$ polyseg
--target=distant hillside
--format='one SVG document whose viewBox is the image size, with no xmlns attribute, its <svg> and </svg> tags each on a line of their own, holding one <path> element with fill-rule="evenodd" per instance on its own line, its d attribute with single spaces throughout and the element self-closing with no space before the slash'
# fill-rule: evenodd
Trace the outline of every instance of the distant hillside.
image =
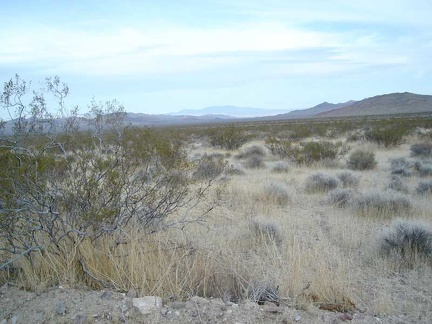
<svg viewBox="0 0 432 324">
<path fill-rule="evenodd" d="M 179 116 L 174 116 L 159 114 L 160 115 L 137 113 L 127 113 L 125 119 L 125 123 L 137 126 L 152 126 L 175 125 L 181 125 L 207 123 L 214 123 L 226 121 L 231 120 L 235 120 L 235 118 L 227 116 L 214 115 L 194 116 L 189 116 L 185 115 Z"/>
<path fill-rule="evenodd" d="M 176 112 L 170 113 L 167 115 L 178 116 L 196 116 L 213 115 L 217 115 L 237 117 L 245 118 L 250 117 L 255 117 L 266 116 L 278 114 L 285 111 L 277 110 L 271 110 L 258 108 L 246 107 L 240 107 L 229 105 L 225 106 L 212 106 L 197 110 L 187 109 Z"/>
<path fill-rule="evenodd" d="M 343 103 L 334 104 L 326 102 L 322 103 L 311 108 L 299 110 L 295 110 L 284 114 L 280 114 L 276 116 L 270 116 L 267 118 L 288 119 L 307 118 L 311 118 L 320 113 L 321 113 L 349 106 L 356 102 L 352 100 L 347 102 Z"/>
<path fill-rule="evenodd" d="M 432 112 L 432 96 L 428 95 L 420 95 L 406 92 L 404 93 L 394 93 L 382 95 L 364 99 L 345 107 L 316 114 L 315 117 L 336 117 L 359 116 L 390 114 L 412 113 L 427 112 Z"/>
</svg>

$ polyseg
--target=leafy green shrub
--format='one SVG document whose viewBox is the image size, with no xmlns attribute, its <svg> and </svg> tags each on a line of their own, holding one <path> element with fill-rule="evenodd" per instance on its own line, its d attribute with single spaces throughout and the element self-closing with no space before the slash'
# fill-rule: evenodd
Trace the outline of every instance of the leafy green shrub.
<svg viewBox="0 0 432 324">
<path fill-rule="evenodd" d="M 348 168 L 352 169 L 353 170 L 369 170 L 374 168 L 377 164 L 376 160 L 375 159 L 375 153 L 370 151 L 358 150 L 357 150 L 351 154 L 348 159 L 347 164 Z"/>
<path fill-rule="evenodd" d="M 412 204 L 409 198 L 405 195 L 401 193 L 389 191 L 382 191 L 373 189 L 357 195 L 351 202 L 351 204 L 355 210 L 363 214 L 367 213 L 376 214 L 386 215 L 390 216 L 394 214 L 411 211 L 412 207 Z"/>
<path fill-rule="evenodd" d="M 272 169 L 272 172 L 277 173 L 288 173 L 290 169 L 290 165 L 288 163 L 283 161 L 280 161 L 276 163 Z"/>
<path fill-rule="evenodd" d="M 341 188 L 337 189 L 336 189 L 329 191 L 328 196 L 328 202 L 332 205 L 339 207 L 343 207 L 347 205 L 355 194 L 355 191 L 351 189 Z"/>
<path fill-rule="evenodd" d="M 267 147 L 273 155 L 277 155 L 283 158 L 287 158 L 298 164 L 302 164 L 309 165 L 314 162 L 329 160 L 329 161 L 341 158 L 346 154 L 348 147 L 340 141 L 335 143 L 327 141 L 306 141 L 298 143 L 295 143 L 288 141 L 279 140 L 274 138 L 270 138 L 266 142 Z"/>
<path fill-rule="evenodd" d="M 430 225 L 424 223 L 413 221 L 409 221 L 395 220 L 391 225 L 382 235 L 380 239 L 380 246 L 382 254 L 387 256 L 394 257 L 398 260 L 404 262 L 408 265 L 413 266 L 417 260 L 428 259 L 429 261 L 432 256 L 432 230 Z"/>
<path fill-rule="evenodd" d="M 337 174 L 337 178 L 339 179 L 342 184 L 342 185 L 344 188 L 353 187 L 357 187 L 360 181 L 360 177 L 353 172 L 349 171 L 345 171 Z"/>
<path fill-rule="evenodd" d="M 338 180 L 334 177 L 319 172 L 309 176 L 306 180 L 306 184 L 305 187 L 307 192 L 312 192 L 329 191 L 336 188 L 338 185 Z"/>
<path fill-rule="evenodd" d="M 432 143 L 417 143 L 410 146 L 411 155 L 417 157 L 428 157 L 432 156 Z"/>
<path fill-rule="evenodd" d="M 409 129 L 404 127 L 387 127 L 383 128 L 373 128 L 365 131 L 365 139 L 369 141 L 374 142 L 381 146 L 388 147 L 396 146 L 402 144 L 405 136 L 409 133 Z"/>
<path fill-rule="evenodd" d="M 234 150 L 239 148 L 250 140 L 251 138 L 241 126 L 235 125 L 230 125 L 228 126 L 223 126 L 215 128 L 209 130 L 209 135 L 210 144 L 215 147 L 218 147 L 229 150 Z"/>
<path fill-rule="evenodd" d="M 432 180 L 428 181 L 420 181 L 417 186 L 416 189 L 417 193 L 422 194 L 432 194 Z"/>
</svg>

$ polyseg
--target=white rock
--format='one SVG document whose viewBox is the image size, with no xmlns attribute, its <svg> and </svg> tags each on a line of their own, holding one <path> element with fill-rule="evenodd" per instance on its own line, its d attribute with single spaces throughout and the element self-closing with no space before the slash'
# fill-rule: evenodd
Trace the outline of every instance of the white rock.
<svg viewBox="0 0 432 324">
<path fill-rule="evenodd" d="M 297 314 L 294 320 L 296 321 L 294 322 L 297 322 L 301 320 L 301 316 L 298 314 Z"/>
<path fill-rule="evenodd" d="M 149 314 L 153 312 L 161 309 L 162 305 L 162 300 L 160 297 L 154 296 L 144 296 L 146 297 L 136 298 L 132 298 L 132 302 L 134 307 L 135 307 L 144 315 Z"/>
</svg>

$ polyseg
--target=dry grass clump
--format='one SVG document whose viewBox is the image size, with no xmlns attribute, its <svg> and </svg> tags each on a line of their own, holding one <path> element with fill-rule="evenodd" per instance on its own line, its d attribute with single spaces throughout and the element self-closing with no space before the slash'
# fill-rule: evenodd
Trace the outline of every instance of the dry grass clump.
<svg viewBox="0 0 432 324">
<path fill-rule="evenodd" d="M 347 163 L 348 168 L 354 170 L 369 170 L 374 169 L 377 164 L 376 160 L 375 159 L 375 153 L 370 151 L 360 150 L 356 150 L 350 155 L 348 160 Z"/>
<path fill-rule="evenodd" d="M 356 192 L 352 189 L 340 188 L 332 190 L 328 193 L 327 199 L 328 197 L 328 201 L 331 205 L 339 207 L 343 207 L 347 205 L 353 197 L 355 193 Z"/>
<path fill-rule="evenodd" d="M 268 280 L 268 281 L 256 283 L 251 283 L 249 287 L 249 299 L 261 305 L 262 305 L 266 302 L 274 303 L 278 306 L 280 302 L 279 287 L 275 285 L 273 280 Z"/>
<path fill-rule="evenodd" d="M 245 171 L 240 168 L 233 165 L 231 165 L 225 169 L 225 174 L 228 175 L 239 175 L 239 176 L 247 174 L 245 172 Z"/>
<path fill-rule="evenodd" d="M 390 159 L 390 162 L 391 174 L 403 176 L 408 177 L 412 175 L 412 171 L 410 170 L 412 166 L 412 162 L 403 157 L 401 158 L 396 158 Z"/>
<path fill-rule="evenodd" d="M 431 259 L 432 255 L 432 229 L 430 224 L 423 223 L 415 221 L 404 221 L 399 219 L 394 221 L 386 231 L 382 233 L 380 240 L 380 247 L 382 254 L 396 258 L 399 262 L 403 262 L 407 265 L 413 266 L 418 260 Z"/>
<path fill-rule="evenodd" d="M 288 173 L 290 169 L 290 164 L 284 161 L 278 161 L 274 166 L 271 171 L 275 173 Z"/>
<path fill-rule="evenodd" d="M 336 188 L 337 187 L 339 182 L 338 181 L 335 177 L 319 172 L 318 172 L 311 175 L 306 179 L 306 183 L 305 185 L 306 191 L 311 193 L 316 192 L 326 192 Z"/>
<path fill-rule="evenodd" d="M 424 177 L 431 176 L 432 174 L 432 164 L 426 161 L 417 161 L 414 163 L 414 167 L 417 172 L 418 172 L 419 176 Z"/>
<path fill-rule="evenodd" d="M 200 160 L 194 173 L 193 177 L 197 179 L 212 179 L 222 174 L 226 167 L 226 163 L 222 154 L 217 154 L 209 155 L 205 154 Z"/>
<path fill-rule="evenodd" d="M 404 193 L 408 193 L 408 187 L 402 180 L 400 176 L 396 175 L 392 175 L 392 176 L 387 186 L 387 190 L 388 189 Z"/>
<path fill-rule="evenodd" d="M 383 191 L 372 189 L 371 190 L 363 192 L 357 195 L 351 202 L 352 207 L 358 212 L 362 214 L 369 214 L 377 216 L 390 216 L 397 214 L 409 212 L 412 208 L 412 204 L 408 196 L 404 194 L 396 192 L 390 191 Z"/>
<path fill-rule="evenodd" d="M 263 219 L 264 218 L 256 217 L 251 220 L 250 228 L 256 239 L 261 243 L 274 243 L 279 246 L 283 239 L 282 231 L 279 224 L 275 222 Z"/>
<path fill-rule="evenodd" d="M 360 181 L 360 176 L 356 175 L 354 172 L 348 171 L 344 171 L 342 172 L 341 172 L 336 175 L 342 184 L 343 187 L 346 188 L 353 188 L 357 187 Z"/>
<path fill-rule="evenodd" d="M 420 194 L 432 194 L 432 180 L 428 180 L 430 181 L 419 181 L 419 182 L 416 188 L 416 192 Z"/>
<path fill-rule="evenodd" d="M 265 157 L 266 155 L 265 149 L 262 147 L 258 145 L 253 145 L 246 148 L 241 152 L 235 156 L 236 158 L 240 159 L 244 159 L 248 158 L 252 156 L 256 156 Z"/>
<path fill-rule="evenodd" d="M 262 201 L 267 201 L 273 204 L 280 205 L 285 205 L 289 203 L 290 199 L 290 195 L 287 189 L 281 184 L 279 183 L 270 182 L 266 183 L 264 187 L 264 191 L 261 198 Z"/>
<path fill-rule="evenodd" d="M 411 145 L 410 149 L 411 153 L 412 156 L 421 157 L 428 157 L 432 156 L 432 143 L 419 143 Z"/>
</svg>

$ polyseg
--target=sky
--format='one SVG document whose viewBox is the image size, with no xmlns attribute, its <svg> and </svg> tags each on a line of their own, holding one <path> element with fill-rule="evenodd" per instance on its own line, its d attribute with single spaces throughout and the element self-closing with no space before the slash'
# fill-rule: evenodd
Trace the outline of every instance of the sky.
<svg viewBox="0 0 432 324">
<path fill-rule="evenodd" d="M 157 114 L 222 105 L 288 110 L 308 108 L 325 101 L 335 103 L 361 99 L 381 94 L 406 91 L 421 94 L 432 94 L 432 0 L 354 0 L 350 1 L 316 0 L 301 1 L 281 0 L 125 0 L 62 1 L 54 0 L 1 0 L 0 19 L 0 80 L 2 84 L 18 74 L 24 79 L 32 81 L 34 86 L 47 77 L 57 76 L 69 85 L 70 93 L 67 104 L 79 105 L 84 113 L 93 97 L 102 101 L 115 99 L 122 103 L 128 112 Z"/>
</svg>

